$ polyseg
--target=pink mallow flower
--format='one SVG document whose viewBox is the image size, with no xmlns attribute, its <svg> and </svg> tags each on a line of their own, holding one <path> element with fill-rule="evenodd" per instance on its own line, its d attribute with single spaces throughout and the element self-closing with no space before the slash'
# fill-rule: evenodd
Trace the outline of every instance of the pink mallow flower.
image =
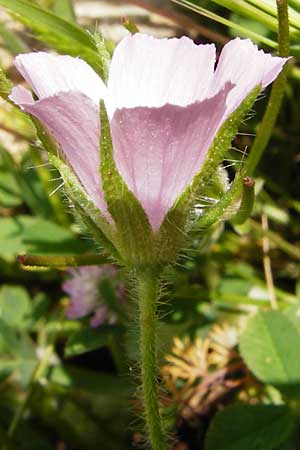
<svg viewBox="0 0 300 450">
<path fill-rule="evenodd" d="M 90 323 L 91 327 L 97 327 L 104 323 L 112 324 L 116 322 L 117 318 L 115 312 L 110 309 L 101 294 L 100 289 L 101 282 L 108 279 L 116 284 L 116 269 L 112 266 L 108 265 L 106 266 L 92 266 L 80 267 L 68 270 L 68 278 L 62 285 L 63 291 L 70 296 L 70 302 L 66 311 L 66 316 L 70 319 L 79 319 L 87 316 L 91 316 Z M 116 285 L 115 292 L 117 300 L 122 304 L 124 297 L 122 286 Z"/>
<path fill-rule="evenodd" d="M 228 116 L 238 107 L 253 88 L 260 85 L 262 90 L 275 79 L 286 62 L 286 58 L 274 57 L 261 51 L 249 40 L 235 39 L 226 44 L 222 51 L 216 68 L 216 50 L 213 44 L 197 45 L 189 38 L 158 39 L 139 33 L 125 37 L 117 46 L 112 57 L 107 86 L 87 63 L 78 58 L 41 52 L 18 55 L 15 60 L 15 65 L 39 100 L 34 100 L 30 92 L 22 86 L 15 87 L 9 98 L 27 112 L 38 118 L 56 139 L 63 153 L 88 194 L 104 215 L 108 216 L 99 170 L 100 159 L 99 152 L 99 100 L 104 99 L 110 122 L 115 163 L 119 172 L 144 209 L 154 232 L 158 230 L 164 218 L 179 196 L 191 182 L 200 169 L 217 132 Z"/>
</svg>

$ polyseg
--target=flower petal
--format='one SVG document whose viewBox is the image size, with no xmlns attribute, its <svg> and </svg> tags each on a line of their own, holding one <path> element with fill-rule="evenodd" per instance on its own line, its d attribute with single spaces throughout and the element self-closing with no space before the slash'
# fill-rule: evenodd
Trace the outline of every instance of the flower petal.
<svg viewBox="0 0 300 450">
<path fill-rule="evenodd" d="M 124 38 L 115 49 L 111 63 L 108 84 L 110 100 L 109 113 L 111 118 L 115 109 L 127 108 L 141 106 L 158 107 L 168 103 L 183 106 L 202 100 L 206 97 L 213 76 L 215 60 L 215 48 L 214 44 L 206 45 L 197 45 L 190 39 L 186 37 L 169 39 L 158 39 L 142 34 L 137 33 Z"/>
<path fill-rule="evenodd" d="M 100 161 L 99 152 L 99 118 L 98 107 L 86 96 L 79 92 L 71 92 L 63 93 L 34 102 L 32 98 L 30 102 L 30 93 L 25 94 L 25 89 L 21 87 L 15 87 L 9 97 L 25 111 L 38 118 L 56 140 L 61 147 L 63 153 L 84 187 L 87 193 L 104 214 L 106 214 L 107 208 L 104 198 L 99 170 Z"/>
<path fill-rule="evenodd" d="M 115 159 L 118 170 L 130 189 L 135 195 L 143 207 L 154 231 L 158 230 L 165 216 L 175 201 L 199 171 L 225 112 L 226 106 L 226 97 L 233 86 L 229 82 L 215 97 L 184 107 L 168 105 L 158 108 L 149 108 L 141 107 L 117 110 L 112 120 L 111 128 Z"/>
<path fill-rule="evenodd" d="M 10 100 L 14 102 L 17 106 L 21 105 L 26 104 L 28 105 L 36 103 L 30 91 L 23 86 L 21 85 L 17 85 L 19 86 L 14 87 L 11 92 L 9 96 L 8 96 Z"/>
<path fill-rule="evenodd" d="M 225 45 L 221 53 L 215 74 L 215 78 L 212 87 L 212 92 L 218 92 L 225 83 L 229 81 L 236 85 L 234 89 L 229 93 L 227 101 L 227 107 L 226 117 L 237 108 L 251 91 L 255 87 L 260 84 L 265 88 L 275 79 L 282 69 L 288 58 L 274 57 L 272 55 L 264 53 L 263 50 L 258 50 L 257 46 L 253 44 L 251 40 L 236 38 Z"/>
<path fill-rule="evenodd" d="M 26 81 L 40 99 L 52 96 L 59 92 L 78 91 L 83 93 L 98 105 L 100 99 L 105 98 L 106 88 L 103 82 L 93 69 L 83 60 L 66 55 L 57 55 L 44 52 L 34 52 L 36 53 L 20 54 L 15 59 L 15 66 Z"/>
</svg>

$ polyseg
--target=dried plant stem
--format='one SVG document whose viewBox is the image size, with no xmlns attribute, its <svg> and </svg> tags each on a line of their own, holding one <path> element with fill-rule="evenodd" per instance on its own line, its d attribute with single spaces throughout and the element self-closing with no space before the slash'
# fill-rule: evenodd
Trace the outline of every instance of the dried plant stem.
<svg viewBox="0 0 300 450">
<path fill-rule="evenodd" d="M 228 37 L 209 28 L 199 24 L 196 20 L 184 14 L 178 12 L 169 6 L 166 1 L 166 6 L 162 6 L 162 1 L 160 5 L 156 2 L 144 0 L 129 0 L 129 3 L 133 4 L 137 6 L 145 9 L 150 12 L 161 16 L 174 23 L 184 30 L 189 30 L 189 33 L 195 33 L 199 34 L 212 41 L 223 45 L 230 40 Z"/>
<path fill-rule="evenodd" d="M 247 160 L 247 175 L 252 176 L 270 140 L 281 106 L 289 70 L 289 64 L 286 64 L 282 71 L 274 83 L 272 89 L 268 104 L 261 124 L 251 149 L 250 155 Z M 288 8 L 288 0 L 277 0 L 278 20 L 278 50 L 279 56 L 285 57 L 289 56 L 289 31 Z"/>
<path fill-rule="evenodd" d="M 157 369 L 156 352 L 156 313 L 159 284 L 159 278 L 156 272 L 150 269 L 146 269 L 137 273 L 137 289 L 139 305 L 140 345 L 141 370 L 143 397 L 146 427 L 152 450 L 166 450 L 166 438 L 161 421 L 158 399 L 157 378 L 156 373 Z"/>
<path fill-rule="evenodd" d="M 250 220 L 250 224 L 254 231 L 256 231 L 262 236 L 267 236 L 272 243 L 273 243 L 284 252 L 288 255 L 297 260 L 299 260 L 300 258 L 300 250 L 297 246 L 290 243 L 284 239 L 277 233 L 268 229 L 263 229 L 261 225 L 253 220 Z"/>
<path fill-rule="evenodd" d="M 269 238 L 265 235 L 262 239 L 263 255 L 263 264 L 266 282 L 268 290 L 271 307 L 273 309 L 278 309 L 278 305 L 275 293 L 271 264 L 271 259 L 269 253 L 270 249 L 270 245 Z M 263 231 L 268 230 L 268 220 L 266 215 L 262 214 L 261 222 Z"/>
</svg>

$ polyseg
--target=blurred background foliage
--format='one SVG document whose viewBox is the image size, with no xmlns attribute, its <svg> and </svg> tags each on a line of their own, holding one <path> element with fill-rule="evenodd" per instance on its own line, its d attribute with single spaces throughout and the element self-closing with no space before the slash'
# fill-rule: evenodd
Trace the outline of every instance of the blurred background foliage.
<svg viewBox="0 0 300 450">
<path fill-rule="evenodd" d="M 291 53 L 294 57 L 283 104 L 271 141 L 256 172 L 256 202 L 251 218 L 240 226 L 221 222 L 204 236 L 196 232 L 192 245 L 168 275 L 169 290 L 160 305 L 159 340 L 163 411 L 166 424 L 175 435 L 173 450 L 298 450 L 300 445 L 299 423 L 300 409 L 300 265 L 300 176 L 299 82 L 300 0 L 290 0 Z M 98 248 L 73 216 L 58 173 L 49 163 L 30 119 L 5 100 L 11 84 L 2 76 L 0 86 L 3 99 L 0 103 L 0 439 L 2 449 L 59 450 L 123 450 L 135 448 L 142 442 L 143 430 L 140 425 L 141 406 L 133 380 L 138 376 L 135 326 L 133 322 L 135 307 L 130 289 L 126 289 L 124 310 L 116 308 L 114 284 L 108 280 L 98 288 L 102 299 L 115 314 L 118 321 L 90 329 L 88 318 L 71 321 L 64 315 L 70 301 L 61 288 L 67 276 L 65 269 L 25 268 L 16 261 L 19 254 L 56 255 L 66 256 L 97 252 Z M 103 66 L 95 33 L 102 32 L 109 52 L 126 32 L 122 19 L 129 28 L 134 22 L 141 31 L 158 36 L 190 35 L 196 42 L 215 42 L 219 48 L 233 36 L 250 37 L 267 51 L 277 51 L 276 3 L 272 0 L 146 0 L 121 1 L 49 0 L 0 0 L 0 64 L 2 73 L 15 84 L 21 81 L 11 62 L 16 54 L 33 50 L 50 49 L 82 57 L 100 73 Z M 244 123 L 224 163 L 230 180 L 236 171 L 241 169 L 259 126 L 268 98 L 268 91 L 255 103 L 255 114 Z M 199 211 L 213 204 L 214 198 L 210 196 L 200 201 Z"/>
</svg>

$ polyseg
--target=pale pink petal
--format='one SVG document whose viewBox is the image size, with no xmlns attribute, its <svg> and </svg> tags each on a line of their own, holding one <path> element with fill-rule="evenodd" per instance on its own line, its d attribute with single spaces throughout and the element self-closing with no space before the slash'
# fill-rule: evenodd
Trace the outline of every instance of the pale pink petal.
<svg viewBox="0 0 300 450">
<path fill-rule="evenodd" d="M 204 99 L 207 95 L 213 75 L 215 60 L 215 48 L 214 44 L 206 45 L 197 45 L 190 39 L 186 37 L 169 39 L 157 39 L 147 35 L 137 33 L 124 38 L 115 49 L 111 63 L 108 83 L 109 99 L 108 111 L 111 118 L 115 109 L 128 108 L 140 106 L 158 107 L 168 103 L 176 105 L 185 106 Z"/>
<path fill-rule="evenodd" d="M 24 104 L 30 105 L 35 103 L 35 101 L 30 91 L 23 86 L 22 85 L 18 85 L 13 88 L 9 96 L 9 99 L 14 102 L 17 106 Z"/>
<path fill-rule="evenodd" d="M 91 99 L 98 105 L 100 99 L 105 98 L 106 88 L 103 82 L 93 69 L 83 60 L 66 55 L 59 55 L 42 52 L 20 54 L 15 59 L 15 66 L 19 72 L 40 99 L 52 96 L 60 92 L 77 91 L 81 92 Z"/>
<path fill-rule="evenodd" d="M 211 88 L 213 93 L 218 92 L 223 85 L 229 81 L 236 85 L 234 89 L 229 93 L 227 101 L 227 109 L 226 116 L 236 109 L 256 85 L 261 85 L 263 89 L 274 80 L 281 71 L 288 58 L 273 57 L 272 55 L 264 53 L 263 50 L 258 50 L 257 46 L 253 44 L 251 40 L 236 38 L 225 45 L 221 53 L 215 74 L 215 78 Z"/>
<path fill-rule="evenodd" d="M 199 171 L 220 124 L 225 112 L 227 94 L 233 87 L 229 82 L 215 97 L 184 107 L 168 105 L 158 108 L 149 108 L 141 107 L 117 110 L 114 115 L 111 125 L 115 161 L 119 171 L 129 188 L 136 196 L 145 210 L 153 230 L 158 230 L 165 216 L 177 198 L 190 183 L 195 175 Z"/>
<path fill-rule="evenodd" d="M 40 100 L 34 103 L 32 101 L 26 102 L 30 97 L 25 94 L 25 88 L 15 87 L 9 97 L 19 105 L 24 111 L 29 113 L 38 118 L 56 140 L 60 146 L 63 153 L 84 187 L 87 193 L 104 214 L 106 214 L 107 208 L 104 198 L 99 170 L 100 161 L 99 154 L 99 118 L 98 107 L 86 96 L 79 92 L 73 92 L 61 93 L 57 95 Z"/>
</svg>

